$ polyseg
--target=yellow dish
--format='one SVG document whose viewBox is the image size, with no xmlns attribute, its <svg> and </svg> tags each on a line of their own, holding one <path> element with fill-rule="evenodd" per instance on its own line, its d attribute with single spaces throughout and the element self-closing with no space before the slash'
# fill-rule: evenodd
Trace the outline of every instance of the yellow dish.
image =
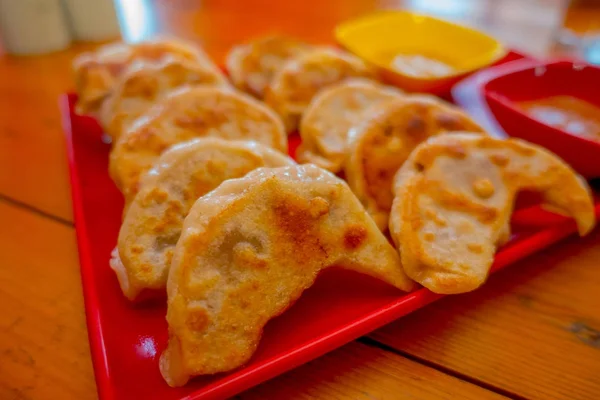
<svg viewBox="0 0 600 400">
<path fill-rule="evenodd" d="M 469 73 L 495 62 L 506 54 L 504 47 L 495 39 L 479 31 L 432 17 L 404 11 L 386 11 L 372 14 L 337 25 L 335 32 L 336 39 L 340 45 L 379 68 L 384 78 L 394 84 L 409 91 L 430 92 L 439 92 L 447 89 L 460 78 Z"/>
</svg>

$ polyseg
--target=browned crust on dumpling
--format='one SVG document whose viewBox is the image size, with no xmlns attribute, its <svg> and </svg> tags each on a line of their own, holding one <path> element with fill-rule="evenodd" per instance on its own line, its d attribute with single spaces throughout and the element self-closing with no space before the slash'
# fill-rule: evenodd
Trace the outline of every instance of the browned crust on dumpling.
<svg viewBox="0 0 600 400">
<path fill-rule="evenodd" d="M 195 203 L 185 221 L 181 237 L 176 247 L 167 285 L 168 301 L 169 344 L 160 361 L 161 373 L 170 386 L 182 386 L 191 376 L 229 371 L 248 361 L 257 347 L 264 326 L 272 318 L 282 313 L 311 285 L 321 270 L 335 265 L 375 277 L 403 290 L 412 290 L 415 284 L 404 276 L 397 252 L 378 229 L 345 183 L 330 173 L 311 164 L 279 168 L 260 168 L 239 179 L 228 180 Z"/>
<path fill-rule="evenodd" d="M 364 121 L 349 132 L 349 145 L 344 170 L 348 182 L 353 191 L 365 206 L 382 231 L 387 229 L 389 211 L 393 201 L 392 183 L 394 175 L 417 145 L 432 136 L 454 131 L 484 132 L 467 114 L 458 108 L 429 96 L 407 96 L 400 99 L 395 99 L 379 105 L 367 115 Z"/>
<path fill-rule="evenodd" d="M 302 141 L 296 153 L 297 160 L 302 163 L 312 163 L 335 173 L 339 172 L 343 167 L 347 151 L 347 145 L 348 131 L 363 119 L 369 107 L 386 100 L 400 97 L 404 94 L 396 88 L 382 85 L 370 80 L 357 78 L 353 78 L 342 82 L 328 86 L 319 91 L 312 101 L 302 117 L 299 131 Z"/>
<path fill-rule="evenodd" d="M 541 192 L 544 202 L 575 218 L 581 235 L 590 231 L 595 224 L 594 206 L 590 190 L 584 179 L 579 176 L 562 160 L 545 149 L 517 139 L 503 140 L 482 135 L 463 133 L 455 133 L 430 138 L 415 149 L 395 177 L 394 188 L 395 195 L 390 217 L 390 233 L 400 252 L 404 267 L 409 276 L 434 292 L 450 294 L 473 290 L 484 283 L 494 259 L 496 249 L 508 236 L 510 219 L 516 194 L 521 190 L 531 190 Z"/>
<path fill-rule="evenodd" d="M 173 146 L 159 157 L 154 166 L 143 178 L 141 190 L 135 197 L 128 209 L 119 233 L 118 250 L 111 261 L 111 266 L 117 273 L 122 290 L 126 297 L 133 300 L 143 291 L 154 290 L 164 291 L 173 251 L 181 233 L 184 218 L 196 200 L 215 188 L 226 179 L 239 178 L 258 167 L 276 167 L 294 165 L 294 161 L 289 157 L 266 146 L 250 141 L 232 141 L 209 137 L 196 139 Z"/>
<path fill-rule="evenodd" d="M 287 137 L 281 121 L 277 115 L 262 103 L 247 95 L 225 88 L 198 86 L 178 89 L 172 92 L 162 101 L 133 123 L 121 136 L 113 147 L 110 156 L 109 173 L 125 197 L 126 202 L 132 199 L 138 189 L 140 176 L 147 171 L 161 154 L 172 145 L 198 137 L 218 137 L 230 140 L 252 140 L 287 154 Z"/>
<path fill-rule="evenodd" d="M 366 78 L 375 78 L 375 71 L 359 58 L 346 52 L 334 48 L 320 47 L 310 50 L 288 60 L 275 74 L 265 94 L 265 100 L 282 118 L 289 133 L 297 128 L 302 114 L 318 91 L 327 86 L 351 78 L 359 77 Z"/>
</svg>

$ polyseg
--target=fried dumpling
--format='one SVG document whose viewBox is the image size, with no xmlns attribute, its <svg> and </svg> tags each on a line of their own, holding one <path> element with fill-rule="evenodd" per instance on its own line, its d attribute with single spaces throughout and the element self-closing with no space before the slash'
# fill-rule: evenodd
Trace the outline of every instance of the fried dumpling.
<svg viewBox="0 0 600 400">
<path fill-rule="evenodd" d="M 301 116 L 308 106 L 312 99 L 319 90 L 327 86 L 353 77 L 374 78 L 374 71 L 363 61 L 358 57 L 334 48 L 318 47 L 310 50 L 288 60 L 275 74 L 267 89 L 264 100 L 283 118 L 286 129 L 290 132 L 297 128 Z"/>
<path fill-rule="evenodd" d="M 481 128 L 463 112 L 455 107 L 429 96 L 406 96 L 400 99 L 394 99 L 376 106 L 376 110 L 369 112 L 363 122 L 350 130 L 347 156 L 344 170 L 349 186 L 365 206 L 381 230 L 387 230 L 389 211 L 393 201 L 392 182 L 394 175 L 417 145 L 431 136 L 446 132 L 457 131 L 483 132 Z"/>
<path fill-rule="evenodd" d="M 157 290 L 164 290 L 174 248 L 181 232 L 184 218 L 196 200 L 215 188 L 226 179 L 238 178 L 259 167 L 276 167 L 296 165 L 292 159 L 270 148 L 252 141 L 229 141 L 217 138 L 199 138 L 173 146 L 160 156 L 153 167 L 143 178 L 140 192 L 135 197 L 129 207 L 121 228 L 118 241 L 118 250 L 111 261 L 111 266 L 117 274 L 121 288 L 126 297 L 133 301 L 144 289 Z"/>
<path fill-rule="evenodd" d="M 212 68 L 217 69 L 201 49 L 193 45 L 180 40 L 161 38 L 134 44 L 130 44 L 119 42 L 105 45 L 93 52 L 86 52 L 79 55 L 73 60 L 73 69 L 76 88 L 78 95 L 77 112 L 81 114 L 97 114 L 105 98 L 111 91 L 122 72 L 132 63 L 137 60 L 157 61 L 168 55 L 173 55 L 187 60 L 199 62 Z"/>
<path fill-rule="evenodd" d="M 123 194 L 127 204 L 138 191 L 139 177 L 150 168 L 163 151 L 175 144 L 197 137 L 218 137 L 230 140 L 252 140 L 273 148 L 278 151 L 287 153 L 287 137 L 280 119 L 274 112 L 260 102 L 248 95 L 225 88 L 198 86 L 177 89 L 165 97 L 162 101 L 151 108 L 146 114 L 135 121 L 123 133 L 111 151 L 109 169 L 111 176 Z"/>
<path fill-rule="evenodd" d="M 166 55 L 163 59 L 157 62 L 136 62 L 126 69 L 103 105 L 101 113 L 104 130 L 115 141 L 127 126 L 172 90 L 185 85 L 206 85 L 229 86 L 228 81 L 220 71 L 212 69 L 201 63 L 170 55 Z"/>
<path fill-rule="evenodd" d="M 365 110 L 380 102 L 402 96 L 402 92 L 395 88 L 378 84 L 366 79 L 355 78 L 323 88 L 313 99 L 302 117 L 299 130 L 302 141 L 295 155 L 300 163 L 311 163 L 335 173 L 339 172 L 342 168 L 346 157 L 348 132 L 351 127 L 358 124 L 364 117 Z"/>
<path fill-rule="evenodd" d="M 235 86 L 239 89 L 249 93 L 259 98 L 264 96 L 265 90 L 275 73 L 283 64 L 288 59 L 298 55 L 307 50 L 310 46 L 307 44 L 291 38 L 283 36 L 269 36 L 258 39 L 246 44 L 233 47 L 227 56 L 226 60 L 226 64 L 229 75 Z"/>
<path fill-rule="evenodd" d="M 575 218 L 581 236 L 587 233 L 595 226 L 594 206 L 588 184 L 557 156 L 538 146 L 516 139 L 502 140 L 486 136 L 463 133 L 436 136 L 418 146 L 397 174 L 394 184 L 395 197 L 390 217 L 390 233 L 399 250 L 405 270 L 410 277 L 436 293 L 458 293 L 473 290 L 484 282 L 492 265 L 496 248 L 506 238 L 516 193 L 523 189 L 541 192 L 544 202 Z"/>
<path fill-rule="evenodd" d="M 168 305 L 169 343 L 160 360 L 160 369 L 169 386 L 184 385 L 191 376 L 216 373 L 231 370 L 248 361 L 258 345 L 264 325 L 272 318 L 284 312 L 314 282 L 320 270 L 332 266 L 339 266 L 378 278 L 402 290 L 412 290 L 414 283 L 404 275 L 397 252 L 378 229 L 344 181 L 311 164 L 279 168 L 260 168 L 242 178 L 226 181 L 213 191 L 197 201 L 186 218 L 181 236 L 176 248 L 167 283 Z"/>
</svg>

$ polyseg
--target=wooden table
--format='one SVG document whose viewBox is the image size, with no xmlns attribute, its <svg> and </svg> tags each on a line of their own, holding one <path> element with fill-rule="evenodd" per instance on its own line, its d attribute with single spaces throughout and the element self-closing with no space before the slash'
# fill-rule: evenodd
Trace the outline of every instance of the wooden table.
<svg viewBox="0 0 600 400">
<path fill-rule="evenodd" d="M 469 294 L 449 297 L 312 362 L 242 394 L 239 398 L 308 398 L 393 399 L 458 398 L 462 399 L 527 398 L 600 399 L 600 230 L 581 240 L 573 238 L 501 272 L 481 289 Z M 66 51 L 40 57 L 22 58 L 0 57 L 0 399 L 84 399 L 97 397 L 86 332 L 64 142 L 56 101 L 59 94 L 72 86 L 69 70 L 70 59 L 77 53 L 94 45 L 77 45 Z M 393 7 L 397 1 L 255 1 L 129 0 L 122 2 L 126 38 L 136 40 L 156 32 L 167 32 L 199 40 L 219 62 L 230 46 L 251 36 L 276 31 L 283 32 L 316 42 L 330 42 L 334 24 L 382 6 Z M 550 51 L 553 37 L 562 23 L 563 1 L 415 1 L 405 1 L 403 5 L 485 28 L 509 43 L 539 55 Z M 574 10 L 570 15 L 571 24 L 580 28 L 600 19 L 598 11 Z"/>
</svg>

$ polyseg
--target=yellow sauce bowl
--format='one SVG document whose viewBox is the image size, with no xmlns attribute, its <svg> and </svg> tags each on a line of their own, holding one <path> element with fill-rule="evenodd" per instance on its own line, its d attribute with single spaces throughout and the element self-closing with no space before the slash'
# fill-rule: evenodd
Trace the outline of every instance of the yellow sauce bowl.
<svg viewBox="0 0 600 400">
<path fill-rule="evenodd" d="M 476 70 L 494 63 L 506 54 L 504 47 L 495 39 L 479 31 L 432 17 L 404 11 L 385 11 L 372 14 L 340 24 L 335 28 L 335 38 L 341 46 L 379 68 L 383 79 L 408 91 L 438 93 L 447 90 L 459 79 Z M 440 62 L 449 67 L 447 71 L 431 76 L 409 73 L 393 67 L 394 59 L 402 55 L 422 57 Z"/>
</svg>

